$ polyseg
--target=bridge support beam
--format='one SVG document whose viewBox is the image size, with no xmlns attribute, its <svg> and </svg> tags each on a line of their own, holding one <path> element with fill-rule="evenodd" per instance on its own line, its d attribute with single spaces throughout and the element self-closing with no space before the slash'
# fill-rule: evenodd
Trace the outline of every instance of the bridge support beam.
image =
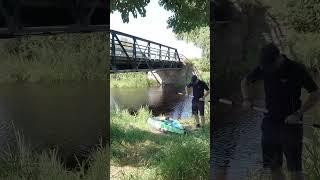
<svg viewBox="0 0 320 180">
<path fill-rule="evenodd" d="M 189 80 L 190 82 L 190 73 L 193 74 L 187 70 L 189 69 L 187 68 L 182 68 L 180 69 L 165 69 L 149 71 L 148 74 L 148 79 L 152 80 L 156 80 L 160 85 L 172 85 L 170 84 L 179 85 L 185 85 Z"/>
</svg>

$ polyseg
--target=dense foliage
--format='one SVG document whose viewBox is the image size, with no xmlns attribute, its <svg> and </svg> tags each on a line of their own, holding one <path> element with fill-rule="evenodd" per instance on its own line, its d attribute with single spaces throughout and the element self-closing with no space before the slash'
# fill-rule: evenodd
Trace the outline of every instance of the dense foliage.
<svg viewBox="0 0 320 180">
<path fill-rule="evenodd" d="M 185 41 L 194 43 L 197 46 L 202 49 L 202 55 L 203 59 L 208 60 L 209 60 L 210 52 L 210 30 L 208 26 L 204 27 L 199 27 L 192 30 L 188 32 L 178 33 L 177 35 L 178 39 L 180 39 L 185 40 Z"/>
<path fill-rule="evenodd" d="M 290 0 L 287 2 L 287 6 L 288 12 L 287 21 L 296 31 L 304 33 L 311 32 L 320 32 L 320 1 L 316 0 L 307 0 L 309 1 L 303 0 Z"/>
<path fill-rule="evenodd" d="M 319 40 L 320 34 L 320 1 L 313 0 L 309 1 L 299 0 L 257 0 L 255 1 L 260 2 L 264 5 L 270 7 L 268 10 L 271 15 L 287 30 L 285 36 L 287 40 L 288 44 L 292 49 L 297 59 L 294 59 L 301 62 L 305 64 L 308 68 L 320 71 L 319 70 L 320 64 L 320 56 L 319 52 L 320 46 Z"/>
<path fill-rule="evenodd" d="M 111 13 L 115 11 L 119 11 L 121 13 L 123 21 L 125 22 L 129 22 L 129 17 L 130 13 L 132 14 L 134 18 L 138 18 L 137 17 L 138 14 L 142 16 L 143 18 L 146 14 L 146 10 L 145 7 L 149 4 L 150 0 L 112 0 L 110 5 L 111 9 Z"/>
<path fill-rule="evenodd" d="M 166 10 L 171 11 L 175 14 L 168 19 L 168 27 L 172 28 L 175 33 L 183 32 L 187 32 L 191 30 L 199 27 L 208 26 L 209 24 L 209 1 L 205 0 L 159 0 L 159 5 L 163 6 Z M 131 13 L 135 19 L 139 13 L 143 18 L 146 14 L 146 10 L 145 8 L 150 2 L 150 0 L 134 0 L 136 1 L 130 0 L 116 0 L 111 2 L 111 12 L 118 11 L 120 12 L 122 16 L 123 22 L 129 22 L 129 17 Z"/>
<path fill-rule="evenodd" d="M 170 0 L 172 1 L 164 0 L 160 0 L 160 5 L 161 5 L 167 10 L 174 12 L 174 15 L 169 18 L 168 23 L 170 28 L 173 28 L 173 31 L 177 33 L 184 32 L 190 32 L 190 31 L 200 27 L 207 26 L 209 25 L 209 13 L 210 15 L 209 6 L 209 1 L 205 0 Z"/>
</svg>

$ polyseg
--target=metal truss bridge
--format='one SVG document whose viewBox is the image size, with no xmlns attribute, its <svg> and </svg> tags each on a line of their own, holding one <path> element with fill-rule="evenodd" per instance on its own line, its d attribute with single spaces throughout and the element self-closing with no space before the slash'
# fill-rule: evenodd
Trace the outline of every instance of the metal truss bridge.
<svg viewBox="0 0 320 180">
<path fill-rule="evenodd" d="M 183 67 L 183 64 L 179 55 L 177 49 L 155 42 L 113 30 L 110 30 L 110 60 L 111 58 L 110 71 L 112 73 L 129 72 L 148 71 L 162 69 L 179 69 Z"/>
</svg>

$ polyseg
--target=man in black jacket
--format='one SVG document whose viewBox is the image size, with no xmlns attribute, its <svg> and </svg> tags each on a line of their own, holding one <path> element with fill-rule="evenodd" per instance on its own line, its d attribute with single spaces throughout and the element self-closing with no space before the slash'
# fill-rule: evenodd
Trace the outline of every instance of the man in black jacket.
<svg viewBox="0 0 320 180">
<path fill-rule="evenodd" d="M 302 171 L 302 161 L 303 133 L 302 120 L 303 114 L 315 105 L 319 100 L 320 94 L 317 85 L 309 74 L 304 66 L 287 58 L 286 56 L 281 54 L 278 48 L 273 44 L 267 44 L 261 51 L 260 64 L 242 80 L 241 85 L 243 100 L 243 106 L 250 109 L 252 105 L 248 92 L 249 85 L 259 80 L 264 80 L 265 102 L 268 113 L 265 114 L 262 124 L 262 136 L 263 164 L 265 168 L 271 169 L 273 179 L 285 180 L 282 170 L 283 153 L 285 155 L 288 169 L 291 175 L 291 179 L 298 180 L 304 179 Z M 302 87 L 309 92 L 309 96 L 303 105 L 300 99 Z"/>
<path fill-rule="evenodd" d="M 188 89 L 192 87 L 193 89 L 192 109 L 192 113 L 194 116 L 196 124 L 196 127 L 199 128 L 200 126 L 198 114 L 198 110 L 200 113 L 200 118 L 202 127 L 205 123 L 204 113 L 205 103 L 205 99 L 206 97 L 209 93 L 209 89 L 206 83 L 198 79 L 196 75 L 193 75 L 191 79 L 191 82 L 185 87 L 186 95 L 189 95 Z"/>
</svg>

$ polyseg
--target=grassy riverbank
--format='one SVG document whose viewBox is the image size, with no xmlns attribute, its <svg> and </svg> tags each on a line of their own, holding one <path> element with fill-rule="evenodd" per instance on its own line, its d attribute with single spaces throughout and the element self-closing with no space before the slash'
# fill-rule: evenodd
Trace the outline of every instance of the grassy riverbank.
<svg viewBox="0 0 320 180">
<path fill-rule="evenodd" d="M 107 50 L 108 48 L 106 44 L 108 36 L 104 33 L 91 33 L 87 34 L 67 34 L 51 36 L 39 36 L 25 37 L 16 39 L 0 40 L 0 83 L 25 82 L 35 82 L 39 83 L 44 82 L 55 82 L 85 80 L 102 80 L 105 78 L 106 60 L 108 59 Z"/>
<path fill-rule="evenodd" d="M 151 115 L 149 111 L 145 108 L 141 108 L 137 114 L 131 116 L 127 111 L 111 112 L 111 139 L 112 143 L 111 147 L 111 178 L 116 179 L 137 179 L 142 180 L 181 179 L 209 179 L 209 155 L 210 157 L 209 138 L 210 132 L 208 123 L 203 129 L 194 132 L 194 133 L 185 135 L 167 134 L 160 134 L 151 130 L 146 121 Z M 193 124 L 193 120 L 187 120 L 187 124 Z M 206 109 L 206 114 L 209 115 L 209 108 Z"/>
<path fill-rule="evenodd" d="M 45 150 L 41 152 L 38 152 L 31 150 L 30 146 L 27 145 L 24 140 L 23 135 L 16 131 L 15 135 L 16 144 L 0 155 L 0 179 L 7 180 L 27 180 L 32 179 L 45 180 L 49 179 L 54 180 L 88 180 L 107 179 L 109 176 L 109 153 L 108 148 L 100 146 L 91 155 L 88 159 L 83 162 L 78 164 L 78 166 L 71 169 L 67 169 L 62 161 L 61 161 L 56 149 L 50 150 Z"/>
<path fill-rule="evenodd" d="M 111 74 L 110 77 L 110 87 L 113 88 L 133 88 L 148 87 L 160 85 L 154 80 L 149 80 L 146 73 L 142 72 L 135 72 L 133 73 L 129 73 Z"/>
</svg>

